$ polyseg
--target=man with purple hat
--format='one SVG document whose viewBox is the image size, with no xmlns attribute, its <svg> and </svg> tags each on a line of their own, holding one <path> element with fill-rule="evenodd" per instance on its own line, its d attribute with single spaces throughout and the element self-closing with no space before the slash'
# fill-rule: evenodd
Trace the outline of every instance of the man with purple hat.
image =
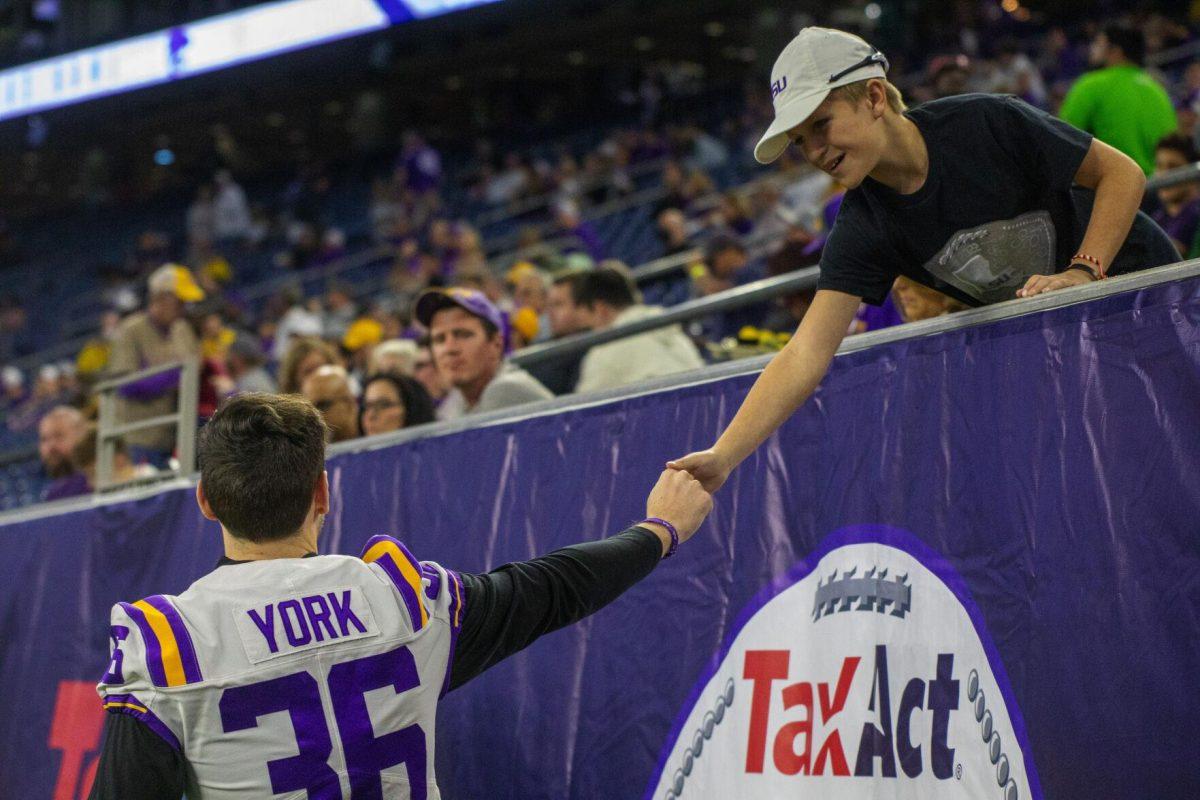
<svg viewBox="0 0 1200 800">
<path fill-rule="evenodd" d="M 528 373 L 505 360 L 508 344 L 508 325 L 501 311 L 480 291 L 456 287 L 427 290 L 417 301 L 415 311 L 418 321 L 430 331 L 431 347 L 436 368 L 443 379 L 452 389 L 438 409 L 438 419 L 446 420 L 551 398 L 552 393 Z"/>
</svg>

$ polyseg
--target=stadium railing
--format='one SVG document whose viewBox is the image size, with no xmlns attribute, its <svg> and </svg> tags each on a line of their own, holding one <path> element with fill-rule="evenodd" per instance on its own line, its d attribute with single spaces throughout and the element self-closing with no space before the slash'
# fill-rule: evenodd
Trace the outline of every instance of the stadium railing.
<svg viewBox="0 0 1200 800">
<path fill-rule="evenodd" d="M 1146 193 L 1160 189 L 1172 187 L 1181 184 L 1200 180 L 1200 161 L 1173 169 L 1150 178 L 1147 182 Z"/>
<path fill-rule="evenodd" d="M 195 444 L 200 378 L 200 364 L 198 358 L 152 367 L 98 383 L 95 387 L 99 405 L 97 435 L 96 492 L 108 492 L 130 484 L 192 475 L 195 470 Z M 149 478 L 130 481 L 114 481 L 113 476 L 117 441 L 128 433 L 174 425 L 176 432 L 175 442 L 176 466 Z M 180 373 L 175 410 L 171 413 L 133 421 L 118 420 L 117 396 L 122 388 L 150 377 L 176 371 Z"/>
<path fill-rule="evenodd" d="M 890 343 L 976 327 L 998 321 L 1088 302 L 1113 295 L 1200 276 L 1200 258 L 1022 299 L 1018 299 L 847 337 L 839 348 L 835 357 Z M 562 396 L 549 400 L 346 442 L 330 447 L 330 454 L 364 452 L 406 442 L 585 407 L 627 398 L 707 383 L 737 376 L 755 374 L 764 368 L 774 355 L 765 355 L 711 365 L 691 371 L 672 374 L 630 386 Z M 778 282 L 775 287 L 782 286 L 785 277 L 796 281 L 788 288 L 793 291 L 815 281 L 815 267 L 769 280 Z"/>
<path fill-rule="evenodd" d="M 376 450 L 407 442 L 440 436 L 477 428 L 555 414 L 565 411 L 757 373 L 767 364 L 772 356 L 765 356 L 736 360 L 646 381 L 632 386 L 561 397 L 444 422 L 437 422 L 333 445 L 327 450 L 330 456 Z M 1072 305 L 1081 304 L 1121 293 L 1200 276 L 1200 258 L 1021 300 L 1015 300 L 922 321 L 848 337 L 839 348 L 837 357 L 880 345 L 975 327 L 1005 319 L 1014 318 Z M 8 524 L 72 511 L 101 503 L 105 505 L 141 497 L 181 486 L 194 485 L 195 476 L 194 472 L 148 487 L 130 487 L 109 493 L 100 498 L 89 496 L 46 503 L 0 513 L 0 524 Z"/>
<path fill-rule="evenodd" d="M 556 341 L 524 348 L 516 352 L 510 359 L 512 363 L 525 367 L 538 363 L 565 358 L 602 344 L 668 326 L 752 305 L 784 295 L 815 288 L 819 274 L 819 267 L 808 267 L 793 272 L 756 281 L 715 294 L 666 308 L 661 314 L 596 331 L 572 335 Z"/>
</svg>

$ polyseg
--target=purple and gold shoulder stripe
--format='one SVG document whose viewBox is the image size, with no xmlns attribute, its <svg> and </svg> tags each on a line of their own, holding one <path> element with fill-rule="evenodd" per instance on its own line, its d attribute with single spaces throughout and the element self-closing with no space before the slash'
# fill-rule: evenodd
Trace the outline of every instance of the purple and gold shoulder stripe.
<svg viewBox="0 0 1200 800">
<path fill-rule="evenodd" d="M 196 653 L 189 633 L 179 613 L 163 595 L 155 595 L 133 603 L 120 603 L 121 607 L 139 629 L 146 646 L 146 664 L 151 682 L 158 687 L 176 687 L 199 682 L 203 680 Z"/>
<path fill-rule="evenodd" d="M 463 590 L 460 576 L 448 569 L 442 568 L 448 577 L 447 590 L 449 594 L 449 615 L 452 628 L 457 630 L 461 625 L 461 621 Z M 438 566 L 432 563 L 422 561 L 421 565 L 422 573 L 426 583 L 426 596 L 431 600 L 437 601 L 442 588 L 442 577 Z"/>
<path fill-rule="evenodd" d="M 399 591 L 409 615 L 414 631 L 422 630 L 428 623 L 429 616 L 423 598 L 422 575 L 422 566 L 404 544 L 389 536 L 379 535 L 368 540 L 362 556 L 363 562 L 378 564 L 388 576 Z"/>
</svg>

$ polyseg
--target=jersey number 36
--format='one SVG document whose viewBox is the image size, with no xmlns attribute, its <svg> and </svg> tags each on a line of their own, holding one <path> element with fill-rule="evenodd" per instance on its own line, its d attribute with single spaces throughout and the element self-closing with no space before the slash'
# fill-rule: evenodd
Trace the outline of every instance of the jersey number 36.
<svg viewBox="0 0 1200 800">
<path fill-rule="evenodd" d="M 351 784 L 351 800 L 383 798 L 382 771 L 403 764 L 407 769 L 412 800 L 426 800 L 426 745 L 424 731 L 416 724 L 377 737 L 374 733 L 364 693 L 390 686 L 399 694 L 417 687 L 420 683 L 414 658 L 406 647 L 331 666 L 327 679 L 329 694 Z M 339 778 L 328 764 L 333 745 L 317 681 L 309 672 L 302 671 L 258 683 L 228 688 L 218 704 L 224 732 L 230 733 L 257 727 L 259 716 L 282 711 L 289 712 L 299 751 L 295 756 L 269 761 L 267 767 L 274 793 L 307 790 L 310 800 L 343 800 Z"/>
</svg>

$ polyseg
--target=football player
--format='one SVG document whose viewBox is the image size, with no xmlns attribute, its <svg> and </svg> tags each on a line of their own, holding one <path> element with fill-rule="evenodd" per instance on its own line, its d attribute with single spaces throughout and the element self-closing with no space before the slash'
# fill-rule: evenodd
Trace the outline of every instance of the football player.
<svg viewBox="0 0 1200 800">
<path fill-rule="evenodd" d="M 438 798 L 434 771 L 434 713 L 440 697 L 542 636 L 597 611 L 647 575 L 696 531 L 713 506 L 709 494 L 686 472 L 664 471 L 648 497 L 645 520 L 608 539 L 579 544 L 477 576 L 416 559 L 401 541 L 382 535 L 368 541 L 362 556 L 317 555 L 319 533 L 331 500 L 324 464 L 326 427 L 313 405 L 298 396 L 246 394 L 228 401 L 202 430 L 198 448 L 201 475 L 195 495 L 203 516 L 220 523 L 226 557 L 179 596 L 157 595 L 113 607 L 111 618 L 112 660 L 98 688 L 107 714 L 102 750 L 91 797 L 115 800 L 206 800 L 280 795 L 315 798 Z"/>
</svg>

